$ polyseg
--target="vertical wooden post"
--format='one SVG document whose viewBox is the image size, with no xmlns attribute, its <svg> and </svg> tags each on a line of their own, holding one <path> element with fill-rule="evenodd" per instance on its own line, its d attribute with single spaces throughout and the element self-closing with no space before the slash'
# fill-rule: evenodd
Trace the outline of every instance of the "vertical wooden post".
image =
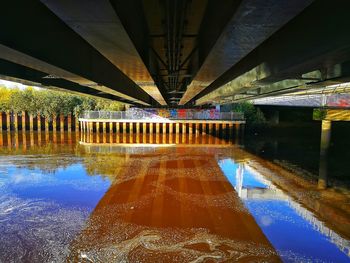
<svg viewBox="0 0 350 263">
<path fill-rule="evenodd" d="M 195 132 L 196 136 L 199 135 L 199 123 L 197 123 L 199 122 L 195 123 Z"/>
<path fill-rule="evenodd" d="M 56 132 L 57 130 L 57 115 L 55 114 L 53 114 L 52 121 L 53 128 L 53 132 Z"/>
<path fill-rule="evenodd" d="M 89 122 L 89 131 L 92 135 L 93 131 L 93 122 Z"/>
<path fill-rule="evenodd" d="M 22 111 L 22 131 L 26 131 L 26 115 L 25 111 Z"/>
<path fill-rule="evenodd" d="M 7 111 L 6 114 L 6 121 L 7 131 L 10 131 L 11 129 L 11 118 L 10 111 Z"/>
<path fill-rule="evenodd" d="M 149 131 L 152 137 L 153 135 L 153 122 L 150 122 L 149 125 Z"/>
<path fill-rule="evenodd" d="M 160 130 L 159 124 L 157 121 L 156 126 L 156 134 L 159 134 Z"/>
<path fill-rule="evenodd" d="M 229 124 L 229 137 L 232 137 L 233 135 L 233 124 L 231 121 Z"/>
<path fill-rule="evenodd" d="M 173 132 L 173 123 L 169 123 L 169 134 L 172 134 Z"/>
<path fill-rule="evenodd" d="M 48 133 L 49 131 L 49 120 L 46 116 L 45 118 L 45 132 Z"/>
<path fill-rule="evenodd" d="M 96 125 L 96 133 L 98 134 L 100 130 L 100 124 L 98 120 L 95 125 Z"/>
<path fill-rule="evenodd" d="M 133 122 L 129 122 L 129 133 L 132 134 L 133 132 Z"/>
<path fill-rule="evenodd" d="M 193 124 L 191 123 L 189 123 L 189 134 L 192 134 L 193 130 Z"/>
<path fill-rule="evenodd" d="M 109 130 L 110 134 L 113 134 L 113 122 L 109 122 Z"/>
<path fill-rule="evenodd" d="M 64 116 L 61 112 L 60 117 L 60 131 L 63 132 L 64 130 Z"/>
<path fill-rule="evenodd" d="M 120 123 L 118 122 L 116 122 L 116 132 L 117 136 L 120 131 Z"/>
<path fill-rule="evenodd" d="M 140 124 L 138 121 L 136 124 L 136 130 L 137 136 L 140 132 Z"/>
<path fill-rule="evenodd" d="M 71 113 L 68 113 L 67 118 L 67 131 L 70 133 L 72 130 L 72 117 Z"/>
<path fill-rule="evenodd" d="M 240 123 L 235 123 L 235 135 L 238 140 L 240 129 Z"/>
<path fill-rule="evenodd" d="M 30 114 L 29 117 L 29 128 L 30 132 L 33 132 L 33 125 L 34 127 L 33 122 L 34 117 L 33 114 Z"/>
<path fill-rule="evenodd" d="M 2 118 L 3 114 L 0 110 L 0 133 L 2 133 L 3 129 L 3 122 Z M 1 134 L 1 138 L 2 140 L 2 136 Z"/>
<path fill-rule="evenodd" d="M 125 134 L 126 134 L 126 122 L 123 122 L 122 125 L 122 133 Z"/>
<path fill-rule="evenodd" d="M 175 131 L 175 132 L 177 136 L 180 132 L 179 127 L 179 123 L 178 122 L 174 125 L 176 126 Z"/>
<path fill-rule="evenodd" d="M 165 134 L 167 133 L 166 124 L 167 123 L 163 123 L 162 126 L 162 133 Z"/>
<path fill-rule="evenodd" d="M 145 134 L 147 133 L 147 127 L 145 121 L 142 126 L 142 133 Z"/>
<path fill-rule="evenodd" d="M 17 133 L 18 129 L 18 114 L 16 113 L 14 113 L 14 129 Z"/>
<path fill-rule="evenodd" d="M 103 122 L 102 124 L 103 134 L 107 133 L 106 132 L 106 122 Z"/>
<path fill-rule="evenodd" d="M 206 128 L 207 124 L 205 123 L 206 122 L 202 123 L 202 130 L 201 131 L 202 135 L 206 134 L 206 130 L 207 126 Z"/>
<path fill-rule="evenodd" d="M 78 124 L 80 124 L 78 116 L 74 115 L 75 125 L 74 130 L 76 131 L 74 132 L 79 132 L 79 127 L 80 125 Z M 82 127 L 80 127 L 80 129 L 81 131 Z"/>
</svg>

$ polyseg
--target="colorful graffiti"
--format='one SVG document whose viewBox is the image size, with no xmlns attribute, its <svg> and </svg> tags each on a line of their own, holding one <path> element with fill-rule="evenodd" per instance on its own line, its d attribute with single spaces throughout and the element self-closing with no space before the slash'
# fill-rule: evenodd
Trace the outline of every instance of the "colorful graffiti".
<svg viewBox="0 0 350 263">
<path fill-rule="evenodd" d="M 147 116 L 155 118 L 159 118 L 178 119 L 219 119 L 220 117 L 220 111 L 216 109 L 167 109 L 147 108 L 143 109 L 135 108 L 130 108 L 128 111 L 134 116 L 138 115 Z"/>
</svg>

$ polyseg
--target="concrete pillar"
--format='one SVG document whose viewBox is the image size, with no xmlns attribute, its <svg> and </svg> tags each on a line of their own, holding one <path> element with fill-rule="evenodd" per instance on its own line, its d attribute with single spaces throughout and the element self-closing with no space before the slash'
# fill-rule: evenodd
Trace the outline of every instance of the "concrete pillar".
<svg viewBox="0 0 350 263">
<path fill-rule="evenodd" d="M 72 116 L 70 112 L 67 117 L 67 131 L 70 133 L 72 130 Z"/>
<path fill-rule="evenodd" d="M 60 114 L 60 130 L 61 132 L 64 131 L 64 115 L 62 114 Z"/>
<path fill-rule="evenodd" d="M 328 160 L 328 152 L 330 144 L 331 134 L 331 121 L 327 120 L 322 120 L 321 134 L 320 151 L 319 175 L 318 182 L 318 188 L 321 189 L 326 189 L 327 187 L 327 180 Z"/>
<path fill-rule="evenodd" d="M 34 128 L 33 121 L 34 117 L 33 114 L 30 114 L 29 117 L 29 128 L 30 132 L 33 132 L 33 126 Z"/>
<path fill-rule="evenodd" d="M 26 115 L 25 111 L 22 111 L 22 131 L 26 131 Z"/>
</svg>

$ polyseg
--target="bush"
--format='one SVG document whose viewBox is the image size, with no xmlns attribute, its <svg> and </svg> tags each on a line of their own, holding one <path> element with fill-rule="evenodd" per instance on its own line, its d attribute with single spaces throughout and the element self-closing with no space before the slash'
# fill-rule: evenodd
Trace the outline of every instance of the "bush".
<svg viewBox="0 0 350 263">
<path fill-rule="evenodd" d="M 231 104 L 230 110 L 234 112 L 240 112 L 244 113 L 244 116 L 246 120 L 246 124 L 247 128 L 258 129 L 260 129 L 266 127 L 267 122 L 265 117 L 263 113 L 260 109 L 255 107 L 252 103 L 246 102 L 241 102 L 243 103 L 239 103 Z"/>
<path fill-rule="evenodd" d="M 64 114 L 65 116 L 72 112 L 75 116 L 79 116 L 84 110 L 121 110 L 125 107 L 122 103 L 108 100 L 81 95 L 77 95 L 65 92 L 43 89 L 37 90 L 30 87 L 23 90 L 17 89 L 9 89 L 5 87 L 0 87 L 0 111 L 5 111 L 9 110 L 15 113 L 19 113 L 25 111 L 36 116 L 39 114 L 50 119 L 54 115 Z"/>
</svg>

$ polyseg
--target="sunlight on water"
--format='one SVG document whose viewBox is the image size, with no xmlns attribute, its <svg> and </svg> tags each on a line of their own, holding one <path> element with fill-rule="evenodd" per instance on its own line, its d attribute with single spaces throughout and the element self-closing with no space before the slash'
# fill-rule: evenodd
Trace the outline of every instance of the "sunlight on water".
<svg viewBox="0 0 350 263">
<path fill-rule="evenodd" d="M 345 198 L 336 194 L 321 195 L 311 185 L 307 189 L 295 184 L 290 184 L 291 176 L 277 170 L 270 170 L 262 160 L 229 143 L 208 137 L 193 139 L 197 143 L 187 144 L 169 144 L 169 138 L 161 145 L 147 143 L 135 145 L 81 143 L 73 133 L 68 141 L 68 135 L 54 143 L 52 133 L 39 139 L 37 133 L 32 141 L 29 134 L 23 144 L 22 136 L 9 138 L 15 142 L 7 145 L 8 138 L 3 139 L 3 145 L 0 149 L 0 262 L 71 262 L 278 262 L 282 260 L 288 262 L 349 262 L 349 220 Z M 334 212 L 327 202 L 328 198 L 335 198 L 345 204 Z M 332 212 L 332 223 L 326 217 Z"/>
</svg>

